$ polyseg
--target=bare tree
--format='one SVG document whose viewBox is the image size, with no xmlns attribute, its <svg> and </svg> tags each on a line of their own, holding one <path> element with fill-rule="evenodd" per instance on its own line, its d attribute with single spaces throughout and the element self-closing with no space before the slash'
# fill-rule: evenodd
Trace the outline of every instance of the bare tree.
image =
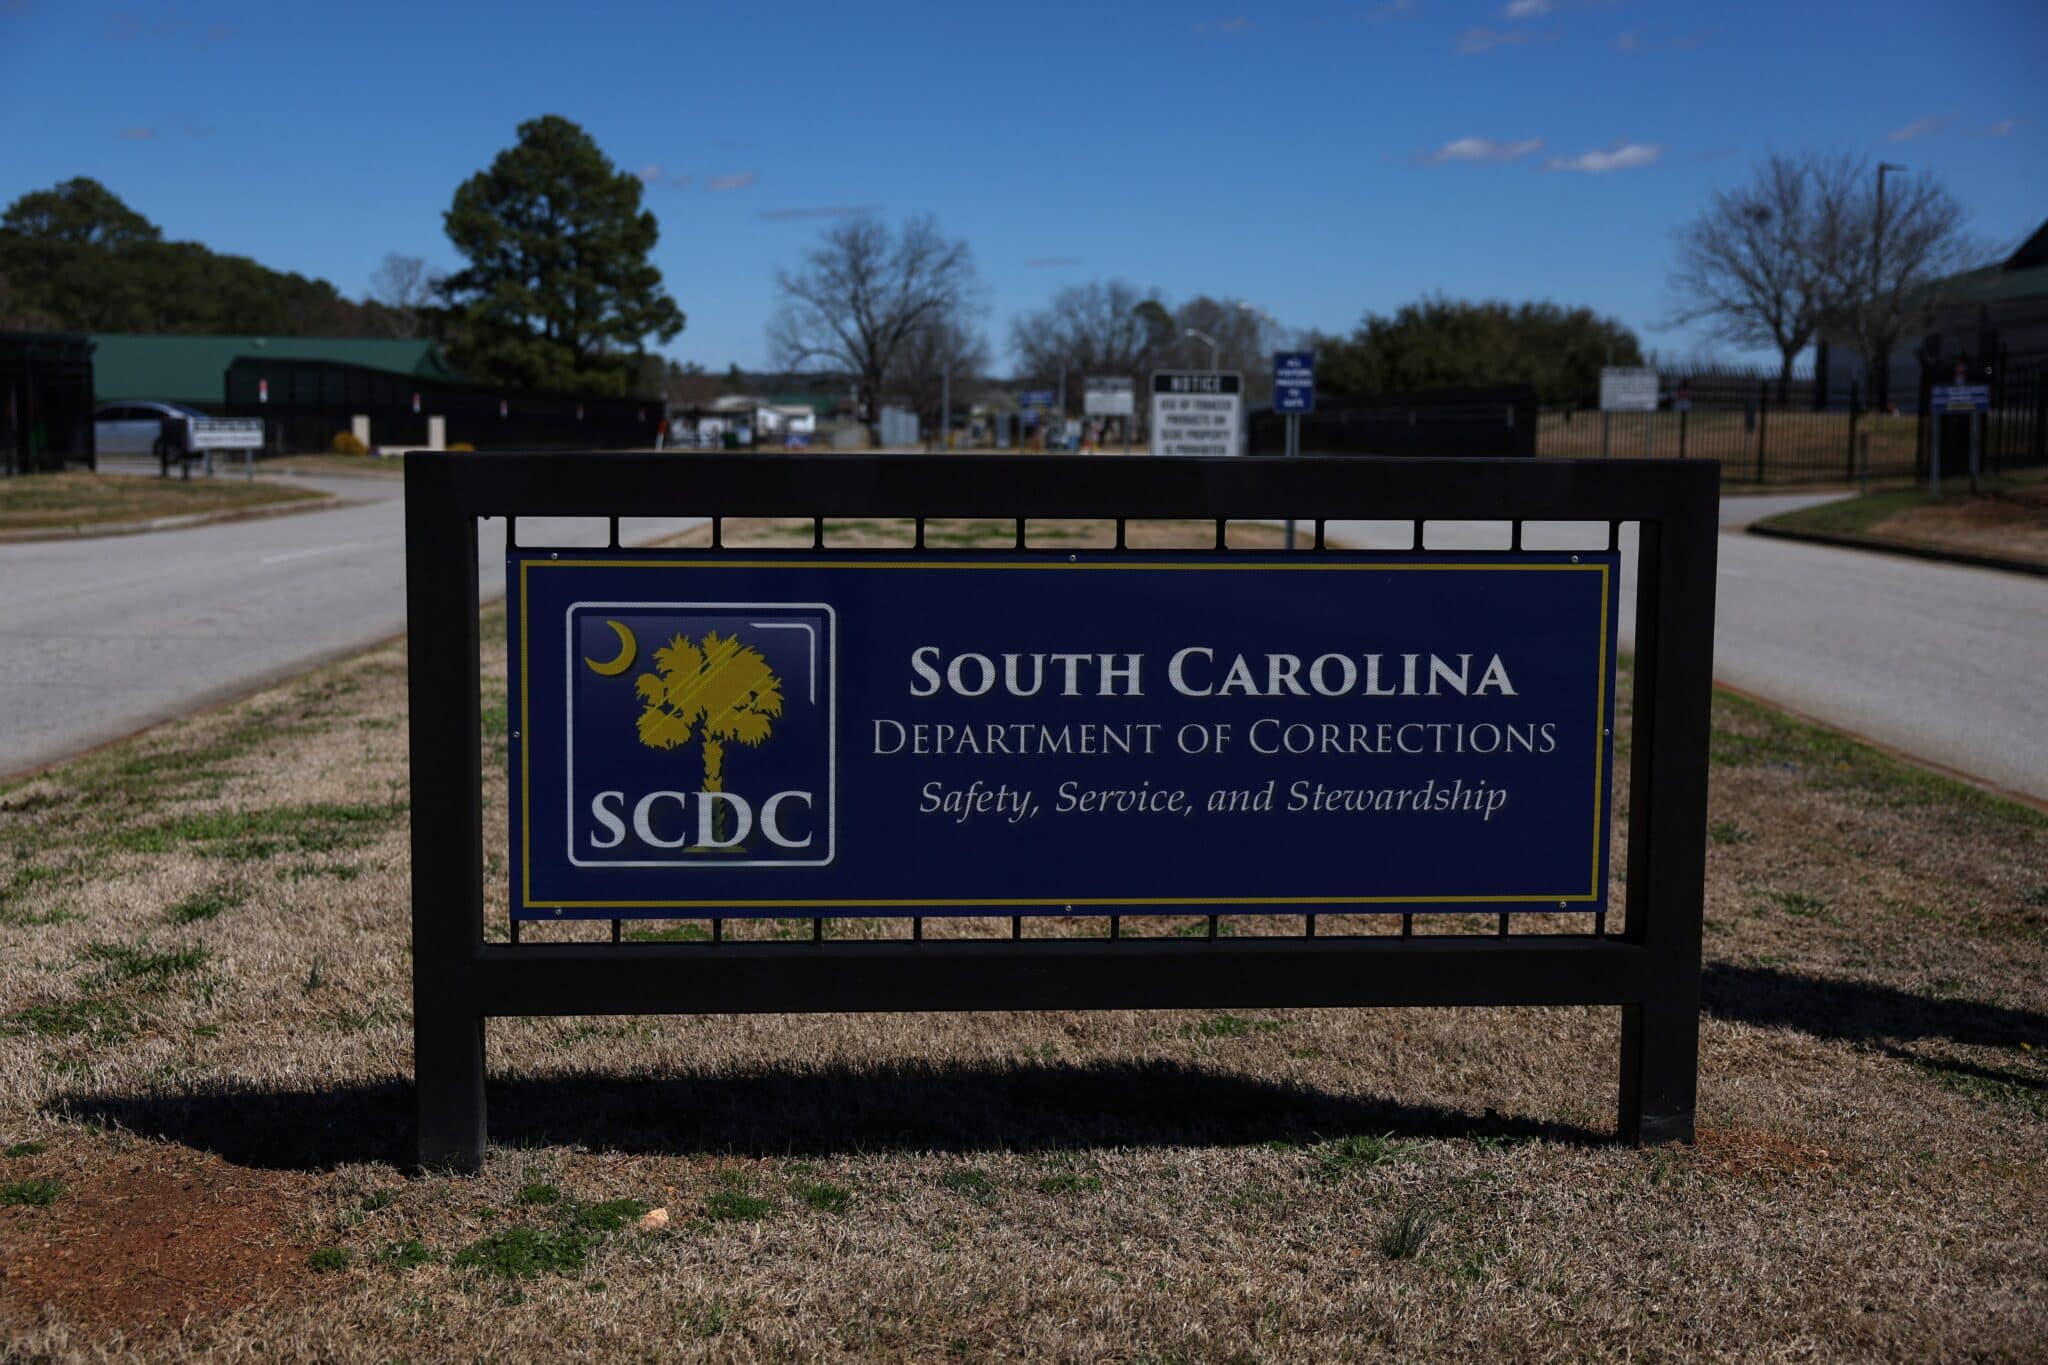
<svg viewBox="0 0 2048 1365">
<path fill-rule="evenodd" d="M 1678 323 L 1707 322 L 1713 338 L 1745 347 L 1775 347 L 1781 358 L 1779 383 L 1781 398 L 1798 354 L 1810 344 L 1834 308 L 1843 255 L 1851 243 L 1841 224 L 1861 166 L 1848 158 L 1771 156 L 1758 169 L 1749 185 L 1715 194 L 1708 208 L 1678 232 L 1678 262 L 1670 276 Z"/>
<path fill-rule="evenodd" d="M 423 312 L 433 302 L 440 280 L 431 271 L 425 259 L 389 251 L 372 275 L 369 294 L 370 299 L 388 310 L 390 323 L 398 334 L 408 336 L 418 335 L 422 331 Z"/>
<path fill-rule="evenodd" d="M 1881 407 L 1889 402 L 1890 356 L 1910 327 L 1924 325 L 1941 302 L 1936 282 L 1969 266 L 1979 248 L 1964 234 L 1965 212 L 1945 187 L 1927 175 L 1894 178 L 1889 194 L 1879 198 L 1874 176 L 1864 172 L 1857 177 L 1857 189 L 1845 197 L 1836 227 L 1841 246 L 1830 255 L 1834 301 L 1833 325 L 1852 338 L 1864 364 L 1873 399 Z"/>
<path fill-rule="evenodd" d="M 1157 340 L 1150 310 L 1165 314 L 1155 291 L 1143 293 L 1124 280 L 1111 280 L 1063 289 L 1045 307 L 1016 319 L 1012 326 L 1012 346 L 1018 358 L 1020 376 L 1041 384 L 1051 384 L 1064 369 L 1080 376 L 1131 377 L 1148 367 Z M 1080 401 L 1083 385 L 1069 384 L 1070 405 Z"/>
<path fill-rule="evenodd" d="M 966 395 L 978 384 L 988 366 L 989 352 L 984 337 L 958 318 L 940 317 L 915 331 L 900 348 L 885 383 L 885 396 L 904 402 L 931 430 L 938 431 L 948 387 L 955 410 L 966 407 Z M 938 439 L 943 444 L 944 432 L 939 430 Z"/>
<path fill-rule="evenodd" d="M 943 237 L 933 217 L 911 218 L 895 233 L 874 217 L 860 216 L 832 226 L 798 272 L 778 271 L 777 281 L 785 302 L 767 327 L 768 341 L 779 365 L 794 370 L 822 364 L 855 374 L 862 406 L 871 417 L 903 349 L 934 322 L 963 319 L 979 307 L 979 283 L 967 244 Z"/>
</svg>

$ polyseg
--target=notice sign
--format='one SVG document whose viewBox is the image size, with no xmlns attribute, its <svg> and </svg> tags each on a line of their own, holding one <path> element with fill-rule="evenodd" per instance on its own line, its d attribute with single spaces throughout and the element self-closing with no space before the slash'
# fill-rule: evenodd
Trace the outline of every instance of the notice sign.
<svg viewBox="0 0 2048 1365">
<path fill-rule="evenodd" d="M 511 901 L 514 918 L 1200 912 L 1221 905 L 1274 911 L 1591 909 L 1605 905 L 1616 615 L 1614 555 L 1139 554 L 1072 556 L 607 552 L 509 556 Z"/>
<path fill-rule="evenodd" d="M 1630 411 L 1654 412 L 1658 408 L 1659 378 L 1656 370 L 1649 368 L 1621 367 L 1604 367 L 1600 373 L 1600 409 L 1605 412 Z"/>
<path fill-rule="evenodd" d="M 1932 386 L 1930 390 L 1930 408 L 1937 413 L 1963 413 L 1988 411 L 1990 407 L 1990 387 L 1986 385 L 1960 385 Z"/>
<path fill-rule="evenodd" d="M 1242 376 L 1233 372 L 1157 372 L 1152 375 L 1151 412 L 1151 448 L 1154 455 L 1177 456 L 1231 456 L 1242 451 Z"/>
</svg>

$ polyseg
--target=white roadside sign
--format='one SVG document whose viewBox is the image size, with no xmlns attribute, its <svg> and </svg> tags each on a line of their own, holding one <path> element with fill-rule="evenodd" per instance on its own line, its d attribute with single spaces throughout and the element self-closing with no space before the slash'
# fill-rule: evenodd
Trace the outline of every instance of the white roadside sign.
<svg viewBox="0 0 2048 1365">
<path fill-rule="evenodd" d="M 1189 457 L 1238 455 L 1243 449 L 1243 376 L 1233 372 L 1154 372 L 1151 383 L 1151 450 L 1154 455 Z"/>
<path fill-rule="evenodd" d="M 1654 412 L 1658 407 L 1659 379 L 1656 369 L 1633 367 L 1604 367 L 1600 373 L 1600 410 L 1604 412 Z"/>
<path fill-rule="evenodd" d="M 1133 416 L 1135 411 L 1133 380 L 1123 377 L 1097 378 L 1086 378 L 1084 413 L 1089 416 L 1124 417 Z"/>
</svg>

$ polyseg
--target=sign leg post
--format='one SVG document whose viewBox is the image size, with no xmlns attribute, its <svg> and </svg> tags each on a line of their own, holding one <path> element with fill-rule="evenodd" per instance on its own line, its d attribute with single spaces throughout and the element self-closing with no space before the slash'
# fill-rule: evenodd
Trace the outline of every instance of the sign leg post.
<svg viewBox="0 0 2048 1365">
<path fill-rule="evenodd" d="M 1975 496 L 1979 490 L 1981 443 L 1983 416 L 1981 412 L 1972 412 L 1970 420 L 1969 474 L 1971 495 Z"/>
<path fill-rule="evenodd" d="M 1930 449 L 1930 497 L 1935 500 L 1939 500 L 1940 494 L 1942 429 L 1944 422 L 1945 413 L 1937 411 L 1931 426 Z"/>
<path fill-rule="evenodd" d="M 411 797 L 413 985 L 417 1155 L 421 1168 L 476 1172 L 482 1165 L 485 1144 L 484 1023 L 477 995 L 477 958 L 482 946 L 482 850 L 480 712 L 478 689 L 478 541 L 476 520 L 455 498 L 443 468 L 408 458 L 406 473 L 407 581 Z"/>
</svg>

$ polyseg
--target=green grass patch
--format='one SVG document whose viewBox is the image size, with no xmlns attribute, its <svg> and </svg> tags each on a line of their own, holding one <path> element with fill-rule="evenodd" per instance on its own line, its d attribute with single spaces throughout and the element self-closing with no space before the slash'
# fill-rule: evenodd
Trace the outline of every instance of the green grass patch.
<svg viewBox="0 0 2048 1365">
<path fill-rule="evenodd" d="M 1928 1063 L 1915 1063 L 1946 1088 L 1981 1103 L 2014 1110 L 2036 1119 L 2048 1118 L 2048 1093 L 2039 1082 L 1955 1071 Z"/>
<path fill-rule="evenodd" d="M 1802 891 L 1770 891 L 1762 894 L 1761 899 L 1767 904 L 1795 917 L 1804 918 L 1817 918 L 1826 910 L 1826 903 L 1818 897 Z"/>
<path fill-rule="evenodd" d="M 1100 1192 L 1104 1186 L 1099 1177 L 1069 1173 L 1062 1173 L 1042 1178 L 1038 1183 L 1038 1188 L 1041 1193 L 1049 1195 L 1064 1195 Z"/>
<path fill-rule="evenodd" d="M 113 1043 L 129 1036 L 133 1021 L 133 1012 L 120 1002 L 94 998 L 32 1005 L 10 1013 L 0 1025 L 0 1032 L 50 1039 L 92 1038 L 101 1043 Z"/>
<path fill-rule="evenodd" d="M 772 1201 L 765 1197 L 750 1194 L 737 1189 L 726 1188 L 712 1191 L 704 1200 L 703 1211 L 706 1219 L 713 1222 L 758 1221 L 767 1217 L 773 1210 Z"/>
<path fill-rule="evenodd" d="M 1436 1216 L 1429 1211 L 1411 1208 L 1398 1213 L 1382 1231 L 1378 1240 L 1378 1248 L 1383 1256 L 1391 1260 L 1403 1260 L 1412 1259 L 1419 1255 L 1436 1225 Z"/>
<path fill-rule="evenodd" d="M 307 1258 L 307 1265 L 317 1273 L 329 1273 L 347 1270 L 353 1262 L 353 1255 L 349 1249 L 337 1246 L 326 1246 L 313 1251 Z"/>
<path fill-rule="evenodd" d="M 204 946 L 192 945 L 157 951 L 144 939 L 132 944 L 92 942 L 82 951 L 81 960 L 101 964 L 101 981 L 108 985 L 135 984 L 144 989 L 163 989 L 175 977 L 200 970 L 210 956 Z"/>
<path fill-rule="evenodd" d="M 816 1211 L 837 1215 L 846 1213 L 854 1202 L 851 1191 L 841 1186 L 822 1182 L 799 1182 L 792 1186 L 792 1191 L 801 1202 Z"/>
<path fill-rule="evenodd" d="M 374 1258 L 379 1267 L 398 1272 L 411 1270 L 427 1263 L 433 1259 L 426 1247 L 417 1239 L 388 1242 L 379 1248 Z"/>
<path fill-rule="evenodd" d="M 939 1178 L 939 1183 L 943 1188 L 984 1206 L 993 1204 L 997 1189 L 986 1173 L 976 1168 L 962 1167 L 946 1171 Z"/>
<path fill-rule="evenodd" d="M 530 1279 L 545 1274 L 574 1274 L 583 1268 L 592 1245 L 590 1234 L 574 1228 L 541 1228 L 521 1226 L 490 1233 L 459 1249 L 451 1261 L 457 1267 L 508 1280 Z"/>
<path fill-rule="evenodd" d="M 1924 491 L 1896 490 L 1837 500 L 1783 513 L 1764 519 L 1764 524 L 1785 529 L 1833 534 L 1869 534 L 1871 528 L 1898 514 L 1933 502 Z M 1963 501 L 1967 499 L 1953 498 L 1943 501 Z"/>
<path fill-rule="evenodd" d="M 286 854 L 316 855 L 357 848 L 373 840 L 387 825 L 408 810 L 406 802 L 384 803 L 310 803 L 253 811 L 219 811 L 196 814 L 126 832 L 115 839 L 119 846 L 139 853 L 166 853 L 186 848 L 205 856 L 237 861 L 260 861 Z"/>
<path fill-rule="evenodd" d="M 1756 835 L 1735 822 L 1727 820 L 1710 822 L 1708 833 L 1712 843 L 1729 846 L 1737 846 L 1753 842 Z"/>
<path fill-rule="evenodd" d="M 514 1202 L 519 1205 L 537 1206 L 552 1205 L 561 1202 L 561 1193 L 554 1184 L 542 1182 L 534 1182 L 523 1185 L 516 1195 Z"/>
<path fill-rule="evenodd" d="M 0 1155 L 13 1159 L 30 1157 L 43 1154 L 47 1149 L 44 1143 L 32 1141 L 26 1141 L 8 1145 Z"/>
<path fill-rule="evenodd" d="M 245 901 L 247 893 L 242 887 L 219 886 L 197 892 L 180 900 L 165 911 L 166 918 L 173 924 L 184 925 L 216 919 L 223 912 L 238 907 Z"/>
<path fill-rule="evenodd" d="M 1317 1144 L 1312 1150 L 1322 1176 L 1332 1178 L 1381 1167 L 1415 1158 L 1420 1150 L 1417 1143 L 1386 1135 L 1354 1134 Z"/>
<path fill-rule="evenodd" d="M 62 1195 L 64 1188 L 62 1182 L 54 1179 L 32 1179 L 0 1185 L 0 1206 L 49 1207 Z"/>
</svg>

